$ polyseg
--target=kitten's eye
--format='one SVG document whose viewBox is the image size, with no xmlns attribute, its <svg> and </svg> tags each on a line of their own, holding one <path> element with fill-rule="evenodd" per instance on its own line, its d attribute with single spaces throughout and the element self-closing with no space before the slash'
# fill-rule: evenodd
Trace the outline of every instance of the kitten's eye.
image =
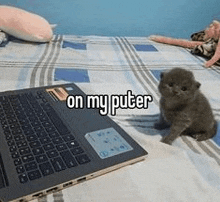
<svg viewBox="0 0 220 202">
<path fill-rule="evenodd" d="M 173 83 L 171 82 L 167 85 L 169 85 L 169 87 L 173 87 Z"/>
<path fill-rule="evenodd" d="M 180 89 L 183 91 L 186 91 L 187 89 L 188 88 L 184 86 Z"/>
</svg>

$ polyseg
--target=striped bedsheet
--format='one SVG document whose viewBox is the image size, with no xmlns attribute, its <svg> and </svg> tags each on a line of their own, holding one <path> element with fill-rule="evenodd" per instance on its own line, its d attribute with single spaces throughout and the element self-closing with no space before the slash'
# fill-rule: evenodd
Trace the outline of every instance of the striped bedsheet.
<svg viewBox="0 0 220 202">
<path fill-rule="evenodd" d="M 208 69 L 203 66 L 205 59 L 191 54 L 188 49 L 151 42 L 147 37 L 114 37 L 92 36 L 56 35 L 50 43 L 44 44 L 28 43 L 14 39 L 5 46 L 0 48 L 0 90 L 3 91 L 56 84 L 74 82 L 87 93 L 93 95 L 125 95 L 129 89 L 133 95 L 152 95 L 153 101 L 148 103 L 148 109 L 129 109 L 117 108 L 115 116 L 108 115 L 149 152 L 149 157 L 145 161 L 122 169 L 95 179 L 36 200 L 37 201 L 112 201 L 179 201 L 216 201 L 215 199 L 220 198 L 220 113 L 220 66 L 214 66 Z M 169 129 L 159 131 L 152 127 L 159 117 L 159 99 L 158 84 L 161 72 L 175 67 L 180 67 L 191 70 L 201 84 L 201 90 L 209 100 L 218 124 L 218 132 L 216 136 L 209 140 L 198 142 L 191 138 L 185 136 L 178 138 L 171 147 L 160 142 L 161 138 L 169 133 Z M 119 178 L 118 184 L 113 182 Z"/>
</svg>

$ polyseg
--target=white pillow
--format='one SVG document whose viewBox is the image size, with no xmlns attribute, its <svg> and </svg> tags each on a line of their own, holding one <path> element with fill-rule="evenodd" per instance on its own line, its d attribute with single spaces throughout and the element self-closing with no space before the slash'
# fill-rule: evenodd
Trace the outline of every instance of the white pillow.
<svg viewBox="0 0 220 202">
<path fill-rule="evenodd" d="M 38 42 L 47 42 L 51 40 L 53 36 L 53 32 L 49 23 L 44 18 L 40 16 L 26 11 L 21 9 L 9 6 L 0 6 L 0 30 L 1 30 L 13 36 L 27 41 Z"/>
</svg>

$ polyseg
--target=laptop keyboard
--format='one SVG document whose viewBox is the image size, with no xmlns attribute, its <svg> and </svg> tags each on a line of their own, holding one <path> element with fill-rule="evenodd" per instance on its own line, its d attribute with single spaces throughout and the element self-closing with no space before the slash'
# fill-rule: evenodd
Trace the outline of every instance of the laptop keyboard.
<svg viewBox="0 0 220 202">
<path fill-rule="evenodd" d="M 27 93 L 18 95 L 0 96 L 0 120 L 9 149 L 11 156 L 13 159 L 16 171 L 20 182 L 23 183 L 44 177 L 63 170 L 81 165 L 90 162 L 90 159 L 76 140 L 74 136 L 68 129 L 55 111 L 47 101 L 41 92 L 37 92 L 37 94 Z"/>
</svg>

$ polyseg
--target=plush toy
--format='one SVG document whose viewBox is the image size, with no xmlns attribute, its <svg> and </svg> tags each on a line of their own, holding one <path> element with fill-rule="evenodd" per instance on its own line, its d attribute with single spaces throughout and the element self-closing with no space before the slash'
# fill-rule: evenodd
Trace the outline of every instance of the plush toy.
<svg viewBox="0 0 220 202">
<path fill-rule="evenodd" d="M 35 42 L 48 42 L 52 39 L 53 35 L 53 33 L 51 25 L 44 18 L 40 16 L 26 11 L 19 8 L 17 8 L 9 6 L 0 6 L 0 42 L 6 40 L 7 36 L 7 34 L 11 35 L 15 37 L 26 41 Z"/>
<path fill-rule="evenodd" d="M 0 47 L 5 46 L 5 45 L 8 41 L 8 33 L 7 35 L 4 31 L 3 33 L 0 29 Z"/>
<path fill-rule="evenodd" d="M 220 35 L 220 22 L 219 22 L 215 20 L 205 30 L 192 35 L 192 37 L 191 35 L 192 41 L 183 39 L 178 39 L 161 36 L 150 36 L 150 39 L 156 42 L 158 42 L 172 45 L 181 46 L 181 47 L 193 49 L 193 52 L 196 53 L 200 52 L 200 55 L 203 55 L 212 58 L 206 62 L 205 63 L 205 67 L 209 67 L 216 63 L 220 58 L 220 39 L 219 41 Z"/>
</svg>

